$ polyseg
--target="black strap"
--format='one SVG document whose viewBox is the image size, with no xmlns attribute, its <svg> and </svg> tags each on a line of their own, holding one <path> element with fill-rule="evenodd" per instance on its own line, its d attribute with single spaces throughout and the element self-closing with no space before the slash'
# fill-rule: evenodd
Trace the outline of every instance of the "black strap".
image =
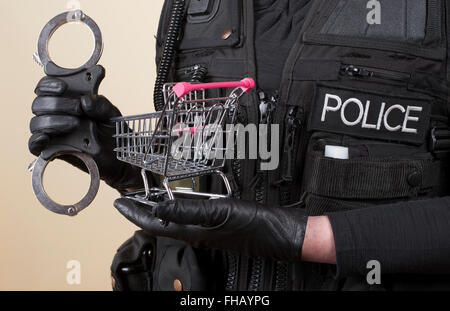
<svg viewBox="0 0 450 311">
<path fill-rule="evenodd" d="M 152 276 L 151 272 L 153 269 L 154 250 L 156 245 L 156 239 L 143 231 L 137 231 L 134 236 L 125 242 L 118 250 L 111 266 L 111 270 L 113 285 L 113 290 L 118 291 L 131 291 L 135 290 L 142 291 L 150 291 L 152 288 Z"/>
<path fill-rule="evenodd" d="M 449 5 L 448 1 L 442 1 L 445 3 L 446 17 L 446 32 L 447 52 L 447 82 L 450 83 L 450 3 Z"/>
<path fill-rule="evenodd" d="M 441 36 L 441 22 L 440 18 L 435 18 L 441 16 L 442 6 L 443 1 L 439 0 L 428 0 L 428 8 L 427 6 L 428 13 L 426 29 L 426 37 L 423 43 L 427 45 L 434 44 L 438 44 L 440 40 Z"/>
<path fill-rule="evenodd" d="M 414 197 L 423 192 L 431 189 L 439 184 L 440 163 L 429 160 L 373 160 L 365 159 L 339 160 L 317 156 L 310 160 L 311 166 L 310 165 L 308 184 L 308 193 L 315 194 L 321 196 L 343 199 L 389 199 Z"/>
<path fill-rule="evenodd" d="M 446 154 L 450 152 L 450 131 L 448 127 L 434 127 L 431 132 L 431 146 L 430 150 L 435 154 L 444 153 Z"/>
</svg>

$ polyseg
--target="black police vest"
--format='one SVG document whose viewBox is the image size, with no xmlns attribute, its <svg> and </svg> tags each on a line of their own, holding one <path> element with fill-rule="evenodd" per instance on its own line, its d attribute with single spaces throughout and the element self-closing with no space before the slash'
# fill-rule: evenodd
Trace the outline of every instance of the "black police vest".
<svg viewBox="0 0 450 311">
<path fill-rule="evenodd" d="M 326 213 L 366 207 L 386 203 L 449 195 L 447 160 L 450 144 L 448 83 L 450 79 L 449 49 L 450 5 L 444 0 L 393 1 L 387 0 L 313 0 L 311 6 L 304 6 L 308 11 L 302 28 L 291 30 L 299 33 L 284 64 L 277 103 L 271 113 L 271 123 L 280 125 L 280 167 L 272 171 L 260 171 L 261 160 L 230 161 L 227 170 L 237 197 L 270 205 L 297 205 L 307 209 L 309 215 L 322 215 Z M 255 54 L 253 0 L 201 0 L 193 2 L 187 1 L 186 18 L 170 78 L 174 81 L 190 80 L 194 66 L 201 65 L 208 69 L 207 82 L 241 79 L 246 76 L 257 77 Z M 229 269 L 225 285 L 228 290 L 245 290 L 328 289 L 335 289 L 342 286 L 328 278 L 329 269 L 321 265 L 291 264 L 225 253 L 225 262 Z M 239 107 L 239 122 L 257 124 L 261 122 L 258 93 L 254 92 L 244 98 Z M 157 64 L 161 58 L 173 0 L 167 0 L 161 16 L 157 44 Z"/>
</svg>

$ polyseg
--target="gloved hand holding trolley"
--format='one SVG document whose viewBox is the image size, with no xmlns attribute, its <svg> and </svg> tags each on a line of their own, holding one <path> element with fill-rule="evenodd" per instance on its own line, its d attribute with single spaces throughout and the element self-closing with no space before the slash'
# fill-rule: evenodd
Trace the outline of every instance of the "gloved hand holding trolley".
<svg viewBox="0 0 450 311">
<path fill-rule="evenodd" d="M 141 168 L 145 187 L 145 196 L 132 196 L 132 198 L 148 204 L 155 205 L 155 197 L 159 197 L 165 193 L 170 200 L 174 200 L 176 193 L 198 197 L 223 198 L 231 196 L 231 188 L 228 179 L 220 169 L 225 165 L 226 155 L 234 150 L 234 129 L 228 126 L 234 124 L 236 109 L 239 100 L 243 94 L 251 90 L 254 86 L 254 80 L 247 78 L 242 81 L 215 83 L 192 84 L 188 83 L 168 84 L 164 85 L 164 97 L 166 104 L 161 112 L 137 116 L 115 118 L 111 120 L 116 123 L 116 147 L 117 159 Z M 201 193 L 195 193 L 195 178 L 213 173 L 220 174 L 228 191 L 227 195 Z M 178 189 L 173 191 L 170 187 L 169 182 L 188 178 L 192 178 L 193 182 L 192 190 Z M 146 170 L 164 177 L 163 185 L 165 189 L 150 188 Z M 207 98 L 207 89 L 234 88 L 229 96 L 218 98 Z"/>
</svg>

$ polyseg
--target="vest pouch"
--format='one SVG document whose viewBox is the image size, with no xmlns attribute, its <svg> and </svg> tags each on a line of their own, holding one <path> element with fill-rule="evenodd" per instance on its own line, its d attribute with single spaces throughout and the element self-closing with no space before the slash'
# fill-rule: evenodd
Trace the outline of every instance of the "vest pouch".
<svg viewBox="0 0 450 311">
<path fill-rule="evenodd" d="M 441 182 L 441 174 L 442 168 L 440 162 L 435 160 L 425 147 L 377 140 L 369 138 L 356 137 L 334 133 L 315 131 L 310 138 L 307 152 L 303 184 L 308 195 L 306 202 L 307 209 L 315 215 L 325 212 L 352 209 L 366 207 L 376 204 L 389 203 L 429 195 Z"/>
<path fill-rule="evenodd" d="M 427 145 L 430 138 L 431 124 L 438 120 L 447 120 L 448 110 L 446 103 L 442 101 L 437 87 L 429 85 L 418 86 L 417 83 L 413 83 L 415 74 L 404 71 L 400 71 L 372 66 L 364 66 L 362 61 L 356 64 L 340 63 L 338 78 L 334 81 L 318 81 L 313 84 L 314 96 L 309 99 L 310 107 L 309 130 L 322 131 L 403 144 L 422 146 Z M 435 96 L 430 96 L 431 92 Z"/>
<path fill-rule="evenodd" d="M 112 287 L 114 291 L 151 291 L 153 282 L 153 274 L 155 258 L 156 239 L 143 231 L 137 231 L 134 235 L 120 246 L 115 255 L 111 267 Z"/>
<path fill-rule="evenodd" d="M 214 290 L 221 280 L 221 266 L 218 262 L 214 262 L 214 257 L 211 251 L 195 249 L 183 242 L 171 239 L 159 237 L 157 244 L 155 262 L 155 267 L 153 273 L 153 291 L 172 291 L 176 290 L 189 291 L 197 291 Z M 178 288 L 175 287 L 178 282 Z"/>
<path fill-rule="evenodd" d="M 196 65 L 206 68 L 205 74 L 199 73 L 204 82 L 216 82 L 240 79 L 248 74 L 247 64 L 245 51 L 242 47 L 243 28 L 242 24 L 243 4 L 241 0 L 192 0 L 186 2 L 186 17 L 183 24 L 176 55 L 175 66 L 172 72 L 171 81 L 191 81 Z M 170 1 L 165 1 L 157 37 L 157 55 L 161 55 L 164 41 L 164 34 L 168 31 L 167 19 L 170 14 Z M 214 93 L 210 96 L 220 96 Z M 160 61 L 159 56 L 156 63 Z"/>
<path fill-rule="evenodd" d="M 154 237 L 143 231 L 137 231 L 134 236 L 121 245 L 114 258 L 111 268 L 113 287 L 114 291 L 170 291 L 179 290 L 188 291 L 213 290 L 222 286 L 221 257 L 211 251 L 195 249 L 183 242 L 161 237 Z"/>
<path fill-rule="evenodd" d="M 442 57 L 442 50 L 435 49 L 441 45 L 442 16 L 441 11 L 442 4 L 441 0 L 354 0 L 331 0 L 325 2 L 319 10 L 319 15 L 304 35 L 304 41 L 308 43 L 381 50 L 430 57 L 438 59 Z"/>
<path fill-rule="evenodd" d="M 192 0 L 188 2 L 187 11 L 187 16 L 182 39 L 179 48 L 181 50 L 188 50 L 227 47 L 232 47 L 236 46 L 240 43 L 242 7 L 241 1 L 237 0 Z"/>
<path fill-rule="evenodd" d="M 351 75 L 341 74 L 338 81 L 323 81 L 313 83 L 314 95 L 309 101 L 308 130 L 311 134 L 308 145 L 303 185 L 306 185 L 306 192 L 313 196 L 309 199 L 316 204 L 315 213 L 328 210 L 325 206 L 332 206 L 333 202 L 318 202 L 318 198 L 322 197 L 330 199 L 347 200 L 347 204 L 340 204 L 344 210 L 365 206 L 354 203 L 360 200 L 370 204 L 394 201 L 428 195 L 439 185 L 441 166 L 430 151 L 431 128 L 438 118 L 446 115 L 446 106 L 441 104 L 434 98 L 423 93 L 409 91 L 406 83 L 411 74 L 377 69 L 367 73 L 360 68 L 350 67 Z"/>
</svg>

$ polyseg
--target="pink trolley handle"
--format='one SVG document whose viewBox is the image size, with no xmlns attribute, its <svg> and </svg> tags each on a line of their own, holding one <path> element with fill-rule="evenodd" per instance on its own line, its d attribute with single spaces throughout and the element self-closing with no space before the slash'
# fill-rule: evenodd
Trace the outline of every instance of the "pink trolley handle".
<svg viewBox="0 0 450 311">
<path fill-rule="evenodd" d="M 225 88 L 235 88 L 239 87 L 246 93 L 253 89 L 255 85 L 255 81 L 251 78 L 246 78 L 240 81 L 224 82 L 209 83 L 195 84 L 184 82 L 177 83 L 173 88 L 174 93 L 180 98 L 185 96 L 190 92 L 196 90 L 208 89 Z"/>
</svg>

